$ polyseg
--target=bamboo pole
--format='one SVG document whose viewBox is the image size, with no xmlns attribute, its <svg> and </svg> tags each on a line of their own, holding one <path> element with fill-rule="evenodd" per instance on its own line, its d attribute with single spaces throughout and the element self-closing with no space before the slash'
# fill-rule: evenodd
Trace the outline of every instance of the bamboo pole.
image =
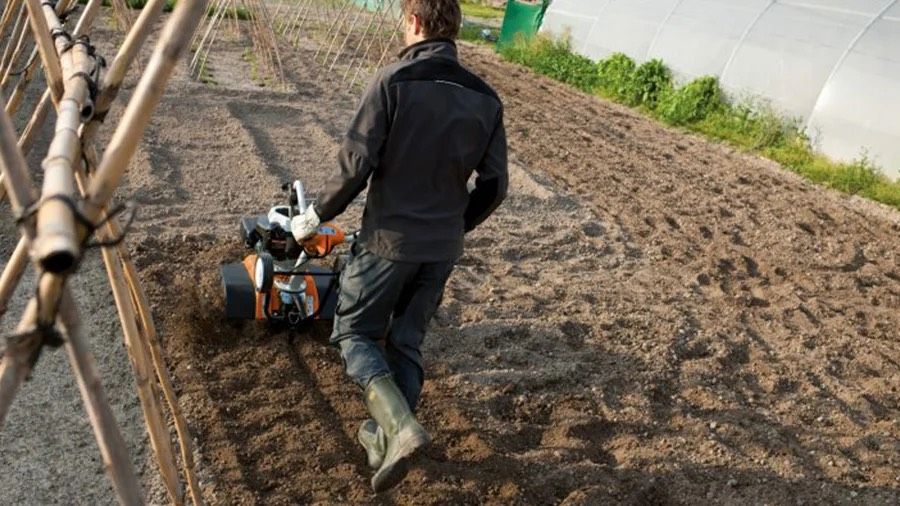
<svg viewBox="0 0 900 506">
<path fill-rule="evenodd" d="M 24 51 L 26 43 L 28 40 L 28 30 L 23 29 L 17 40 L 15 47 L 6 63 L 2 69 L 2 77 L 0 77 L 0 87 L 5 87 L 8 82 L 16 62 L 20 59 L 22 54 Z"/>
<path fill-rule="evenodd" d="M 328 71 L 331 72 L 336 64 L 340 56 L 343 52 L 349 39 L 356 27 L 362 15 L 363 11 L 362 9 L 358 8 L 356 13 L 339 48 L 335 52 L 334 58 L 329 66 Z"/>
<path fill-rule="evenodd" d="M 383 26 L 386 12 L 393 7 L 393 0 L 389 5 L 381 3 L 377 13 L 371 16 L 362 36 L 361 37 L 353 53 L 357 57 L 352 59 L 345 72 L 342 78 L 343 81 L 346 81 L 352 69 L 356 66 L 357 60 L 362 60 L 367 57 L 368 52 L 362 54 L 361 51 L 364 44 L 368 41 L 373 42 L 378 33 Z"/>
<path fill-rule="evenodd" d="M 124 278 L 128 286 L 133 304 L 137 309 L 137 317 L 139 336 L 149 349 L 154 370 L 168 407 L 174 421 L 179 444 L 185 478 L 194 506 L 204 504 L 194 468 L 193 453 L 193 445 L 188 427 L 180 408 L 171 378 L 165 364 L 157 332 L 153 321 L 149 301 L 140 282 L 137 270 L 124 244 L 116 245 L 117 260 L 124 268 Z M 114 216 L 107 223 L 106 238 L 120 236 L 122 232 Z M 90 149 L 85 151 L 85 161 L 90 173 L 96 166 L 96 150 Z M 84 180 L 88 178 L 87 174 L 83 174 Z"/>
<path fill-rule="evenodd" d="M 89 203 L 85 212 L 89 220 L 96 220 L 109 199 L 136 147 L 133 137 L 142 137 L 150 112 L 158 102 L 162 91 L 162 85 L 169 77 L 178 54 L 185 44 L 190 25 L 202 11 L 205 2 L 184 2 L 172 17 L 152 57 L 150 67 L 138 86 L 135 97 L 126 109 L 124 118 L 115 134 L 94 181 L 90 186 Z M 62 288 L 66 275 L 47 273 L 39 279 L 39 292 L 45 297 L 32 299 L 25 316 L 20 323 L 20 328 L 27 330 L 42 320 L 37 301 L 52 302 L 54 293 L 61 297 L 60 315 L 69 331 L 67 348 L 82 391 L 108 471 L 122 503 L 135 504 L 140 503 L 140 495 L 120 434 L 110 413 L 97 377 L 93 370 L 90 355 L 81 345 L 76 314 L 67 289 Z M 10 191 L 13 210 L 17 213 L 34 198 L 22 152 L 11 147 L 16 135 L 4 110 L 0 124 L 0 158 L 5 169 L 3 183 Z M 0 424 L 18 387 L 30 368 L 30 360 L 39 349 L 41 340 L 37 334 L 29 334 L 4 355 L 0 370 Z M 78 230 L 79 239 L 83 239 L 90 231 L 81 225 Z M 26 240 L 33 236 L 33 228 L 23 225 Z M 132 287 L 129 296 L 133 298 L 136 288 Z M 118 155 L 110 158 L 111 151 Z"/>
<path fill-rule="evenodd" d="M 194 28 L 191 39 L 190 44 L 190 50 L 194 51 L 196 47 L 201 34 L 205 32 L 204 28 L 208 22 L 208 16 L 204 16 L 204 17 L 200 19 L 198 23 Z M 214 9 L 216 4 L 213 4 L 209 9 Z M 212 0 L 216 2 L 220 0 Z"/>
<path fill-rule="evenodd" d="M 137 328 L 135 310 L 129 289 L 126 285 L 122 268 L 112 248 L 102 248 L 102 255 L 107 271 L 124 336 L 125 343 L 134 373 L 140 402 L 151 445 L 157 460 L 163 482 L 173 503 L 180 506 L 184 502 L 183 491 L 179 481 L 177 467 L 167 426 L 162 415 L 157 395 L 153 388 L 152 377 L 154 373 L 150 365 L 148 345 L 140 336 Z M 113 237 L 110 232 L 106 232 L 106 239 Z"/>
<path fill-rule="evenodd" d="M 51 90 L 48 88 L 43 94 L 26 126 L 21 135 L 18 143 L 24 154 L 27 155 L 32 147 L 35 139 L 48 114 L 51 101 Z M 90 32 L 91 26 L 102 4 L 102 0 L 90 0 L 86 6 L 76 26 L 74 34 L 77 37 L 82 35 L 86 35 Z"/>
<path fill-rule="evenodd" d="M 284 2 L 279 2 L 273 14 L 273 16 L 277 19 L 279 14 L 280 14 L 282 9 L 285 7 L 286 3 Z"/>
<path fill-rule="evenodd" d="M 16 22 L 13 26 L 11 33 L 7 39 L 5 48 L 0 59 L 0 69 L 5 69 L 9 64 L 9 60 L 14 49 L 14 44 L 22 34 L 26 32 L 26 27 L 28 23 L 26 8 L 24 4 L 20 7 L 18 16 L 16 18 Z"/>
<path fill-rule="evenodd" d="M 77 381 L 104 463 L 105 470 L 122 505 L 138 505 L 143 504 L 140 487 L 124 441 L 108 402 L 99 377 L 95 368 L 93 356 L 83 343 L 80 332 L 80 323 L 69 288 L 63 291 L 60 307 L 60 319 L 66 335 L 65 346 L 70 363 L 75 373 Z"/>
<path fill-rule="evenodd" d="M 139 82 L 136 89 L 110 142 L 98 169 L 98 175 L 91 181 L 87 198 L 83 204 L 82 215 L 87 222 L 96 222 L 120 182 L 149 121 L 151 112 L 159 102 L 166 83 L 177 61 L 178 56 L 187 44 L 192 24 L 203 11 L 206 0 L 179 3 L 165 27 L 151 58 L 150 63 Z M 38 317 L 40 322 L 48 324 L 53 321 L 60 291 L 67 277 L 67 273 L 50 273 L 41 277 L 37 292 L 42 301 Z M 91 232 L 84 223 L 78 223 L 77 238 L 83 242 Z"/>
<path fill-rule="evenodd" d="M 148 355 L 153 356 L 150 340 L 137 327 L 132 291 L 138 288 L 123 286 L 122 266 L 124 262 L 125 249 L 120 245 L 117 249 L 117 258 L 112 258 L 112 253 L 105 248 L 103 253 L 126 338 L 126 343 L 135 373 L 142 405 L 151 440 L 169 494 L 176 504 L 182 504 L 184 499 L 177 477 L 177 470 L 167 432 L 163 430 L 157 398 L 148 383 L 149 372 Z M 103 90 L 97 101 L 97 115 L 82 129 L 82 141 L 85 146 L 85 156 L 89 167 L 96 166 L 96 152 L 91 142 L 102 119 L 118 92 L 130 65 L 135 58 L 139 49 L 149 34 L 164 5 L 164 0 L 152 0 L 144 8 L 105 76 Z M 185 465 L 185 475 L 195 504 L 202 504 L 202 500 L 193 470 L 192 447 L 183 419 L 179 422 L 180 412 L 170 381 L 167 389 L 161 378 L 159 380 L 174 418 Z M 115 237 L 119 230 L 109 221 L 105 238 Z M 160 369 L 166 369 L 160 358 L 153 360 L 157 377 Z M 189 458 L 184 458 L 187 450 Z"/>
<path fill-rule="evenodd" d="M 253 7 L 253 22 L 256 26 L 255 32 L 260 44 L 265 50 L 270 74 L 274 81 L 277 81 L 280 86 L 284 86 L 285 80 L 281 56 L 279 51 L 277 37 L 272 27 L 273 23 L 265 3 L 260 0 L 254 0 L 251 4 Z"/>
<path fill-rule="evenodd" d="M 321 2 L 317 0 L 311 0 L 309 7 L 303 15 L 295 30 L 291 33 L 291 44 L 296 47 L 299 43 L 303 35 L 303 29 L 308 27 L 314 22 L 320 24 L 324 24 L 327 17 L 327 13 L 333 13 L 334 9 L 329 8 L 334 6 L 334 0 L 329 0 L 326 2 Z M 309 29 L 310 34 L 313 29 Z"/>
<path fill-rule="evenodd" d="M 86 144 L 92 140 L 99 126 L 104 120 L 123 83 L 129 68 L 136 58 L 141 48 L 146 41 L 162 11 L 167 0 L 150 0 L 144 7 L 108 69 L 106 70 L 100 92 L 95 102 L 95 112 L 90 122 L 86 124 L 82 133 L 82 142 Z"/>
<path fill-rule="evenodd" d="M 131 289 L 132 296 L 138 309 L 138 313 L 145 338 L 150 346 L 151 356 L 156 374 L 174 422 L 179 443 L 185 476 L 194 506 L 199 506 L 204 504 L 198 481 L 194 470 L 195 466 L 193 458 L 193 445 L 187 423 L 181 411 L 171 378 L 165 364 L 156 328 L 152 319 L 149 302 L 139 280 L 136 268 L 122 245 L 119 245 L 119 253 L 121 260 L 125 267 L 125 275 Z M 116 235 L 120 234 L 115 223 L 111 221 L 112 233 Z"/>
<path fill-rule="evenodd" d="M 96 174 L 89 186 L 88 199 L 85 203 L 85 216 L 94 222 L 111 198 L 114 191 L 120 182 L 149 122 L 151 114 L 161 99 L 165 84 L 172 72 L 180 54 L 187 44 L 190 36 L 190 27 L 205 10 L 206 0 L 198 0 L 191 2 L 179 2 L 165 29 L 146 69 L 105 152 Z"/>
<path fill-rule="evenodd" d="M 341 28 L 351 8 L 352 0 L 346 0 L 328 31 L 326 35 L 326 40 L 331 39 L 331 41 L 325 54 L 323 62 L 326 61 L 332 49 L 334 44 L 339 36 Z M 324 46 L 319 46 L 314 56 L 314 61 L 318 61 L 318 57 L 321 51 Z"/>
<path fill-rule="evenodd" d="M 29 18 L 36 41 L 39 48 L 44 67 L 45 76 L 55 98 L 63 97 L 63 79 L 60 61 L 55 49 L 47 19 L 44 14 L 39 0 L 24 0 L 29 12 Z"/>
<path fill-rule="evenodd" d="M 3 10 L 2 17 L 0 17 L 0 34 L 4 33 L 9 24 L 14 17 L 13 13 L 17 12 L 22 0 L 13 0 L 6 2 Z"/>
<path fill-rule="evenodd" d="M 391 43 L 395 40 L 400 32 L 402 25 L 404 21 L 402 13 L 401 13 L 394 30 L 384 47 L 380 57 L 374 68 L 379 68 L 385 59 Z M 354 86 L 362 71 L 363 65 L 361 64 L 358 68 L 350 84 L 350 89 Z"/>
<path fill-rule="evenodd" d="M 15 331 L 22 336 L 19 340 L 7 343 L 7 347 L 0 363 L 0 429 L 2 429 L 7 414 L 14 398 L 20 386 L 27 376 L 40 348 L 42 339 L 32 322 L 37 313 L 37 305 L 36 300 L 32 299 L 27 306 L 23 317 Z"/>
<path fill-rule="evenodd" d="M 57 42 L 66 79 L 64 94 L 58 104 L 56 129 L 46 157 L 42 163 L 44 178 L 42 196 L 57 196 L 72 200 L 76 194 L 73 166 L 76 162 L 81 142 L 78 131 L 83 118 L 92 116 L 93 111 L 88 84 L 80 75 L 91 75 L 96 62 L 89 54 L 85 44 L 77 43 L 68 50 L 62 49 L 67 43 L 64 37 L 58 37 Z M 82 253 L 75 228 L 74 210 L 63 200 L 54 199 L 44 201 L 39 208 L 37 218 L 37 235 L 32 253 L 44 270 L 56 273 L 69 272 L 76 267 Z"/>
<path fill-rule="evenodd" d="M 282 27 L 281 33 L 285 39 L 290 43 L 292 43 L 294 34 L 301 31 L 301 27 L 305 21 L 312 8 L 312 4 L 317 0 L 306 0 L 306 3 L 300 8 L 296 10 L 294 18 L 289 23 L 285 23 Z"/>
<path fill-rule="evenodd" d="M 38 68 L 40 60 L 36 57 L 38 51 L 36 47 L 18 80 L 9 98 L 5 107 L 7 114 L 13 116 L 18 109 L 24 99 L 26 90 Z"/>
<path fill-rule="evenodd" d="M 125 276 L 129 283 L 131 295 L 139 311 L 143 340 L 149 348 L 154 368 L 176 426 L 184 469 L 185 476 L 194 505 L 204 504 L 194 470 L 193 457 L 193 447 L 187 425 L 181 413 L 171 380 L 165 366 L 146 296 L 138 280 L 136 271 L 123 245 L 119 245 L 117 249 L 119 260 L 125 267 Z M 98 124 L 115 98 L 127 71 L 129 64 L 136 56 L 137 50 L 146 38 L 163 5 L 162 0 L 151 0 L 134 25 L 131 33 L 117 55 L 104 80 L 104 89 L 97 101 L 98 116 L 86 126 L 82 136 L 86 146 L 85 156 L 89 167 L 96 166 L 96 152 L 91 142 Z M 114 220 L 108 223 L 108 236 L 118 236 L 120 232 Z"/>
<path fill-rule="evenodd" d="M 30 206 L 36 197 L 24 157 L 16 144 L 16 135 L 9 117 L 4 111 L 0 111 L 0 162 L 3 168 L 4 177 L 3 181 L 10 199 L 10 203 L 14 216 L 20 216 L 23 210 Z M 40 346 L 40 336 L 32 334 L 9 344 L 0 362 L 0 428 L 2 428 L 5 417 L 19 386 L 27 374 Z M 17 327 L 17 332 L 31 331 L 35 328 L 34 321 L 38 309 L 37 300 L 33 298 L 26 308 L 25 314 Z M 33 219 L 26 219 L 19 224 L 26 241 L 30 241 L 34 235 Z"/>
<path fill-rule="evenodd" d="M 33 189 L 33 185 L 24 156 L 18 146 L 15 131 L 9 116 L 4 111 L 0 111 L 0 161 L 3 171 L 3 182 L 10 199 L 10 203 L 14 216 L 20 216 L 23 210 L 31 206 L 37 197 Z M 23 233 L 30 234 L 33 218 L 20 222 L 20 228 Z"/>
<path fill-rule="evenodd" d="M 7 310 L 9 301 L 20 281 L 28 261 L 28 251 L 29 241 L 23 236 L 19 241 L 9 260 L 5 266 L 2 275 L 0 275 L 0 321 Z"/>
<path fill-rule="evenodd" d="M 43 125 L 49 112 L 52 100 L 52 90 L 47 88 L 38 103 L 18 142 L 20 148 L 24 154 L 29 153 L 33 146 L 40 129 Z"/>
<path fill-rule="evenodd" d="M 102 0 L 89 0 L 83 11 L 75 28 L 74 33 L 76 37 L 89 34 L 94 20 L 96 17 L 102 4 Z"/>
<path fill-rule="evenodd" d="M 189 67 L 192 73 L 192 75 L 197 68 L 200 60 L 209 39 L 208 44 L 212 44 L 211 36 L 214 39 L 218 24 L 222 17 L 223 10 L 227 0 L 221 0 L 213 14 L 213 18 L 207 25 L 207 29 L 200 41 Z M 205 57 L 203 57 L 202 65 L 205 65 Z M 206 51 L 207 55 L 208 58 L 208 51 Z"/>
<path fill-rule="evenodd" d="M 91 183 L 85 208 L 85 219 L 96 221 L 120 181 L 126 167 L 149 120 L 149 113 L 158 103 L 165 83 L 170 75 L 180 53 L 183 49 L 191 25 L 202 12 L 206 1 L 181 2 L 167 24 L 151 59 L 150 65 L 139 83 L 133 99 L 127 107 L 120 126 L 116 131 L 95 177 Z M 4 184 L 8 191 L 13 212 L 17 215 L 35 199 L 24 158 L 15 141 L 15 132 L 5 110 L 0 115 L 0 159 L 4 164 Z M 23 320 L 23 324 L 30 319 L 45 325 L 52 324 L 66 274 L 46 273 L 40 277 L 38 285 L 39 296 L 42 303 L 39 307 L 34 298 L 29 306 L 35 308 Z M 29 240 L 33 237 L 32 220 L 27 220 L 20 225 Z M 78 229 L 80 241 L 84 239 L 90 231 L 81 223 Z M 4 373 L 0 384 L 8 386 L 9 373 Z M 4 364 L 15 355 L 8 352 L 4 357 Z M 7 389 L 0 389 L 0 396 L 5 396 Z"/>
</svg>

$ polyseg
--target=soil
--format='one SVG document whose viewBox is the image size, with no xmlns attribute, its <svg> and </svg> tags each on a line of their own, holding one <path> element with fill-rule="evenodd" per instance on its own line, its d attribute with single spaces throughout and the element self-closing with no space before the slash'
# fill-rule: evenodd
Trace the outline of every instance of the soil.
<svg viewBox="0 0 900 506">
<path fill-rule="evenodd" d="M 335 171 L 335 152 L 360 92 L 313 63 L 314 43 L 284 53 L 290 92 L 259 89 L 240 68 L 242 45 L 222 43 L 211 58 L 216 87 L 176 77 L 161 105 L 120 194 L 140 203 L 140 217 L 128 240 L 151 298 L 183 408 L 195 437 L 204 497 L 212 504 L 877 504 L 900 504 L 900 212 L 809 184 L 772 163 L 657 124 L 628 109 L 577 92 L 500 60 L 487 48 L 462 44 L 462 60 L 495 87 L 504 101 L 511 156 L 511 196 L 490 220 L 471 235 L 425 344 L 428 378 L 418 416 L 436 440 L 422 461 L 396 490 L 374 497 L 368 487 L 369 472 L 354 432 L 366 415 L 359 392 L 344 376 L 338 354 L 327 345 L 328 325 L 287 333 L 259 323 L 224 321 L 218 265 L 242 258 L 237 219 L 282 201 L 281 183 L 299 177 L 313 190 Z M 362 198 L 338 221 L 350 230 L 358 224 Z"/>
</svg>

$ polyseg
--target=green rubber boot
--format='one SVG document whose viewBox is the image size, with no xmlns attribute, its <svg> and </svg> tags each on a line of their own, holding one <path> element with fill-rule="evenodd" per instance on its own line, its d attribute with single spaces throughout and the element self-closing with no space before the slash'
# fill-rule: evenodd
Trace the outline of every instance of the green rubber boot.
<svg viewBox="0 0 900 506">
<path fill-rule="evenodd" d="M 405 398 L 389 375 L 373 379 L 365 391 L 365 400 L 369 411 L 384 434 L 386 441 L 385 451 L 382 463 L 371 480 L 372 489 L 377 493 L 390 489 L 404 479 L 408 471 L 409 464 L 413 457 L 430 443 L 430 436 L 416 420 Z"/>
<path fill-rule="evenodd" d="M 372 419 L 367 419 L 360 426 L 357 434 L 359 442 L 366 451 L 368 464 L 371 468 L 376 470 L 380 468 L 384 459 L 386 440 L 384 434 L 380 429 L 376 421 Z"/>
</svg>

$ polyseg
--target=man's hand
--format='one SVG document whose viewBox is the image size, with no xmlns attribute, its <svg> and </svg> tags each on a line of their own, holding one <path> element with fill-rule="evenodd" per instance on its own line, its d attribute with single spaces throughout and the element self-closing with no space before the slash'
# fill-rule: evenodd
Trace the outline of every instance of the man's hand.
<svg viewBox="0 0 900 506">
<path fill-rule="evenodd" d="M 311 204 L 304 213 L 293 217 L 291 221 L 291 232 L 297 242 L 300 243 L 312 237 L 317 233 L 320 222 L 320 218 Z"/>
</svg>

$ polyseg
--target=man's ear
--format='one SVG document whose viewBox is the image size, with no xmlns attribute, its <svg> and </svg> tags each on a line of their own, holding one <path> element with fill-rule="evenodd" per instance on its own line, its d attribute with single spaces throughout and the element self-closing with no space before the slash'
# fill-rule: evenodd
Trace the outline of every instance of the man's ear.
<svg viewBox="0 0 900 506">
<path fill-rule="evenodd" d="M 412 14 L 414 26 L 415 35 L 419 36 L 420 35 L 424 35 L 424 27 L 420 17 L 418 15 Z"/>
</svg>

